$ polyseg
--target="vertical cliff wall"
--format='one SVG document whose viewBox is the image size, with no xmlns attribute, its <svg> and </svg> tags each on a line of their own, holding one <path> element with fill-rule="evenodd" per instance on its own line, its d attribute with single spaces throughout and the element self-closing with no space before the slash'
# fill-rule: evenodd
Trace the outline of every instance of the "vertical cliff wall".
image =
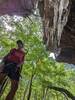
<svg viewBox="0 0 75 100">
<path fill-rule="evenodd" d="M 43 40 L 44 38 L 44 42 L 46 45 L 47 49 L 54 51 L 55 51 L 55 49 L 59 47 L 60 42 L 61 34 L 63 30 L 64 25 L 66 24 L 69 12 L 69 2 L 70 4 L 69 0 L 39 0 L 39 7 L 41 18 L 42 16 L 44 32 L 42 33 L 44 33 Z"/>
</svg>

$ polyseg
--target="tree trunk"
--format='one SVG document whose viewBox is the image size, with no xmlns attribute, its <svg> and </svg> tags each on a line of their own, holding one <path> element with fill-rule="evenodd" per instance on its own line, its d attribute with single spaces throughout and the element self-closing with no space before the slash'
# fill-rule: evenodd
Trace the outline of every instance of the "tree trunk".
<svg viewBox="0 0 75 100">
<path fill-rule="evenodd" d="M 28 89 L 28 88 L 30 81 L 28 81 L 25 89 L 24 94 L 22 100 L 25 100 L 25 97 L 27 93 Z"/>
<path fill-rule="evenodd" d="M 48 91 L 48 88 L 47 87 L 44 91 L 43 95 L 43 99 L 41 100 L 46 100 L 47 95 Z"/>
<path fill-rule="evenodd" d="M 27 98 L 27 100 L 30 100 L 32 89 L 32 83 L 34 76 L 34 74 L 32 74 L 30 82 L 29 92 Z"/>
</svg>

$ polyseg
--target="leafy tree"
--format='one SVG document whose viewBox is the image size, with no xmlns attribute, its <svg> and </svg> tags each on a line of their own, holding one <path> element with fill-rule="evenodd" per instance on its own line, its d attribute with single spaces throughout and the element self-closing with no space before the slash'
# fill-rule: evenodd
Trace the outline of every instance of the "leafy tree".
<svg viewBox="0 0 75 100">
<path fill-rule="evenodd" d="M 0 57 L 2 58 L 11 48 L 16 46 L 15 42 L 19 39 L 22 39 L 25 44 L 25 51 L 27 52 L 25 62 L 21 73 L 22 77 L 20 80 L 19 88 L 16 94 L 15 99 L 16 100 L 66 100 L 64 99 L 69 97 L 68 96 L 65 92 L 60 91 L 63 89 L 63 91 L 69 91 L 74 94 L 75 91 L 74 76 L 75 75 L 74 70 L 68 69 L 66 68 L 64 64 L 60 64 L 48 57 L 50 52 L 46 51 L 46 49 L 43 43 L 42 38 L 41 31 L 42 33 L 42 26 L 40 23 L 40 18 L 39 21 L 37 20 L 33 17 L 31 17 L 32 22 L 28 19 L 24 19 L 20 21 L 16 22 L 12 19 L 14 18 L 10 18 L 11 20 L 7 22 L 10 25 L 15 28 L 15 30 L 7 31 L 4 27 L 2 22 L 1 27 L 0 33 L 1 31 L 0 37 L 1 35 L 0 41 L 0 45 L 1 47 L 0 52 Z M 4 92 L 2 98 L 1 96 L 1 100 L 5 100 L 4 99 L 7 93 L 10 88 L 10 80 L 9 83 Z M 71 96 L 73 96 L 72 94 Z"/>
</svg>

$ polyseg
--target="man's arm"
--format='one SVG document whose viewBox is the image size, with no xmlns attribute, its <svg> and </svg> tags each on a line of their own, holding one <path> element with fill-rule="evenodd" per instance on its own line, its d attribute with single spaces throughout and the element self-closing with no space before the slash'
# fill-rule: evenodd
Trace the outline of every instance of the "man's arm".
<svg viewBox="0 0 75 100">
<path fill-rule="evenodd" d="M 19 64 L 18 64 L 16 69 L 16 73 L 18 70 L 20 74 L 21 73 L 24 62 L 23 62 Z"/>
<path fill-rule="evenodd" d="M 18 69 L 20 73 L 21 72 L 23 64 L 24 64 L 25 54 L 24 55 L 22 59 L 22 62 L 17 65 L 17 71 Z"/>
</svg>

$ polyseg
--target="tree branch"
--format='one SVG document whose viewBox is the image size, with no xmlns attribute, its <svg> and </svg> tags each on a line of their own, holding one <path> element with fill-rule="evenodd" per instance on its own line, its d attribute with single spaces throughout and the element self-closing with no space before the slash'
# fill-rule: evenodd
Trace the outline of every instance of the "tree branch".
<svg viewBox="0 0 75 100">
<path fill-rule="evenodd" d="M 70 98 L 73 100 L 75 100 L 75 96 L 69 91 L 66 89 L 54 86 L 48 86 L 48 88 L 58 91 L 62 93 L 64 93 Z"/>
</svg>

